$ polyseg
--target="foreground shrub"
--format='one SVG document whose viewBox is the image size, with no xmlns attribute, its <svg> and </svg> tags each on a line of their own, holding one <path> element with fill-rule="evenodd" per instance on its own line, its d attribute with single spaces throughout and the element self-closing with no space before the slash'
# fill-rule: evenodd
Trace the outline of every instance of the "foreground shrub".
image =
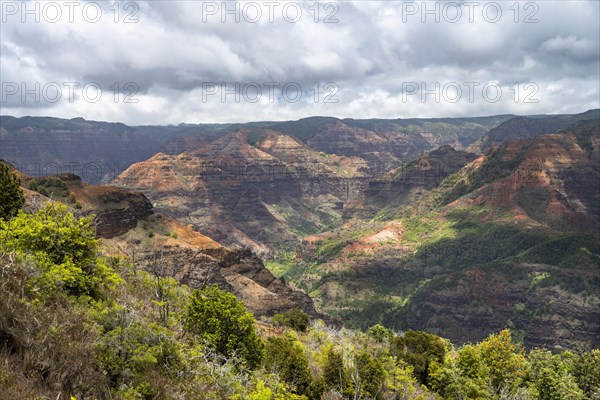
<svg viewBox="0 0 600 400">
<path fill-rule="evenodd" d="M 247 311 L 243 303 L 232 294 L 221 290 L 215 285 L 211 285 L 200 290 L 196 290 L 192 293 L 187 310 L 186 323 L 186 329 L 195 335 L 197 339 L 205 343 L 223 355 L 229 357 L 240 357 L 251 370 L 259 366 L 264 357 L 264 345 L 256 331 L 254 315 Z"/>
<path fill-rule="evenodd" d="M 98 244 L 93 231 L 90 218 L 76 218 L 64 205 L 48 203 L 45 208 L 34 214 L 30 214 L 20 211 L 17 216 L 9 221 L 0 221 L 0 234 L 4 241 L 5 249 L 26 258 L 33 259 L 39 265 L 41 274 L 35 282 L 34 290 L 40 291 L 40 295 L 51 296 L 56 289 L 63 289 L 69 294 L 77 296 L 87 295 L 98 299 L 103 287 L 114 287 L 120 280 L 119 276 L 106 264 L 106 260 L 99 255 Z"/>
<path fill-rule="evenodd" d="M 303 311 L 297 308 L 293 308 L 283 313 L 276 314 L 271 318 L 272 322 L 278 324 L 289 327 L 296 330 L 301 332 L 305 332 L 308 327 L 309 322 L 309 318 L 307 314 Z"/>
</svg>

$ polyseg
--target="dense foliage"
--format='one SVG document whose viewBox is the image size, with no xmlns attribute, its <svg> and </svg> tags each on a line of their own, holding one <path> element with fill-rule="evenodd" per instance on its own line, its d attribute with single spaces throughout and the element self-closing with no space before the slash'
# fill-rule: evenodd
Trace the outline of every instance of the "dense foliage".
<svg viewBox="0 0 600 400">
<path fill-rule="evenodd" d="M 23 192 L 20 186 L 20 182 L 16 175 L 10 171 L 9 167 L 0 161 L 0 219 L 7 219 L 13 216 L 24 204 L 24 199 Z"/>
<path fill-rule="evenodd" d="M 302 332 L 305 332 L 309 325 L 309 318 L 307 314 L 301 310 L 297 308 L 293 308 L 289 310 L 279 314 L 274 315 L 271 319 L 272 323 L 283 325 Z"/>
<path fill-rule="evenodd" d="M 106 266 L 106 260 L 99 256 L 98 249 L 98 244 L 94 236 L 90 218 L 75 218 L 64 205 L 48 203 L 45 208 L 35 214 L 30 214 L 20 211 L 17 216 L 8 221 L 0 221 L 0 230 L 4 231 L 3 238 L 5 249 L 13 252 L 25 258 L 33 259 L 40 268 L 40 273 L 35 282 L 47 294 L 58 288 L 64 289 L 68 294 L 79 295 L 87 295 L 98 298 L 103 287 L 114 285 L 120 278 Z"/>
<path fill-rule="evenodd" d="M 230 293 L 222 291 L 215 284 L 199 290 L 195 290 L 190 298 L 185 323 L 187 330 L 195 334 L 200 341 L 204 342 L 220 354 L 227 357 L 240 357 L 252 369 L 256 368 L 264 358 L 264 346 L 257 334 L 254 324 L 255 320 L 253 315 L 247 311 L 243 303 Z"/>
<path fill-rule="evenodd" d="M 413 367 L 413 372 L 420 382 L 427 385 L 430 369 L 430 365 L 434 362 L 442 362 L 446 352 L 445 344 L 443 340 L 435 335 L 424 332 L 409 330 L 402 336 L 393 338 L 391 345 L 394 353 Z"/>
</svg>

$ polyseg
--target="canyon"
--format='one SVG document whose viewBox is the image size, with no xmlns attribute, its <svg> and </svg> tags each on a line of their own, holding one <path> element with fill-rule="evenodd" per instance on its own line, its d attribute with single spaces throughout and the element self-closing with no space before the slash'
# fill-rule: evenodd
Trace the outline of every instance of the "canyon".
<svg viewBox="0 0 600 400">
<path fill-rule="evenodd" d="M 450 119 L 360 120 L 313 117 L 297 121 L 236 124 L 141 127 L 73 120 L 2 117 L 0 156 L 27 173 L 27 164 L 84 165 L 94 159 L 104 172 L 79 178 L 70 173 L 57 176 L 66 185 L 65 200 L 81 207 L 77 212 L 96 215 L 97 233 L 113 251 L 136 259 L 143 266 L 197 287 L 212 281 L 238 295 L 256 315 L 271 315 L 298 306 L 314 317 L 363 329 L 379 322 L 395 330 L 420 329 L 440 334 L 458 343 L 479 340 L 504 327 L 510 327 L 527 346 L 599 346 L 600 240 L 599 109 L 579 114 L 542 116 L 500 116 Z M 24 182 L 41 178 L 45 171 L 35 171 Z M 30 146 L 37 137 L 48 146 Z M 30 191 L 31 199 L 42 195 Z M 89 185 L 101 182 L 112 186 Z"/>
</svg>

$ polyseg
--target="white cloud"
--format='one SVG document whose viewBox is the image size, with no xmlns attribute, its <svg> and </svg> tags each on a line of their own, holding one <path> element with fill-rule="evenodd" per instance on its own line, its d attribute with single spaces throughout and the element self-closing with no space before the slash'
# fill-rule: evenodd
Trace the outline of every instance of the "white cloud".
<svg viewBox="0 0 600 400">
<path fill-rule="evenodd" d="M 461 19 L 453 24 L 443 12 L 446 2 L 427 3 L 428 10 L 439 8 L 439 22 L 434 21 L 435 15 L 423 13 L 422 2 L 379 2 L 291 3 L 301 8 L 303 16 L 295 23 L 287 22 L 283 2 L 275 7 L 271 23 L 264 3 L 259 23 L 249 23 L 241 13 L 237 24 L 229 14 L 220 15 L 221 2 L 177 1 L 136 1 L 138 23 L 123 23 L 123 19 L 131 10 L 120 10 L 118 23 L 114 22 L 116 3 L 102 3 L 102 18 L 95 24 L 82 19 L 81 10 L 86 3 L 79 3 L 73 24 L 64 19 L 57 23 L 35 22 L 29 14 L 25 23 L 21 23 L 22 15 L 10 15 L 3 4 L 3 22 L 0 27 L 0 72 L 3 85 L 2 114 L 21 115 L 47 115 L 120 121 L 132 124 L 163 124 L 184 122 L 220 122 L 291 119 L 314 115 L 391 118 L 425 116 L 456 116 L 504 113 L 537 113 L 578 112 L 598 107 L 600 80 L 598 1 L 572 2 L 499 2 L 480 2 L 470 23 L 467 7 L 463 6 Z M 70 81 L 95 82 L 102 86 L 102 99 L 95 103 L 87 102 L 79 91 L 71 103 L 66 95 L 57 103 L 22 101 L 20 93 L 9 95 L 7 83 L 45 84 Z M 225 82 L 228 86 L 277 82 L 279 87 L 295 82 L 304 91 L 301 100 L 295 103 L 283 101 L 279 92 L 275 101 L 269 101 L 264 94 L 256 104 L 230 94 L 223 103 L 219 94 L 206 97 L 206 82 Z M 496 103 L 489 102 L 479 93 L 472 100 L 449 101 L 442 95 L 439 103 L 432 94 L 422 103 L 420 94 L 402 96 L 402 89 L 413 82 L 430 89 L 453 83 L 463 86 L 467 82 L 479 82 L 479 88 L 490 82 L 498 82 L 503 88 L 503 97 Z M 510 87 L 516 82 L 537 84 L 537 103 L 515 102 Z M 334 81 L 339 90 L 336 95 L 337 103 L 324 103 L 323 84 Z M 134 96 L 138 103 L 123 103 L 123 86 L 132 81 L 140 88 Z M 494 3 L 502 5 L 502 17 L 495 23 L 489 22 L 493 10 L 483 15 L 484 6 Z M 114 102 L 115 82 L 122 92 Z M 327 15 L 340 22 L 323 23 Z M 527 15 L 538 23 L 523 23 Z M 315 103 L 315 82 L 320 87 Z M 315 22 L 316 4 L 319 21 Z"/>
</svg>

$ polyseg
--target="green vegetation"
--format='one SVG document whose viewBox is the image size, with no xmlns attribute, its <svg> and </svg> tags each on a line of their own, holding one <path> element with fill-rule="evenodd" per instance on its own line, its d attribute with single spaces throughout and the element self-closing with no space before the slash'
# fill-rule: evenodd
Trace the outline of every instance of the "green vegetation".
<svg viewBox="0 0 600 400">
<path fill-rule="evenodd" d="M 277 324 L 288 327 L 301 332 L 305 332 L 308 327 L 309 323 L 309 318 L 307 314 L 303 311 L 297 308 L 293 308 L 283 313 L 275 314 L 270 320 L 275 324 Z"/>
<path fill-rule="evenodd" d="M 264 261 L 265 267 L 277 278 L 285 276 L 296 263 L 296 255 L 294 251 L 282 251 L 277 254 L 276 258 Z"/>
<path fill-rule="evenodd" d="M 39 177 L 31 180 L 28 184 L 29 189 L 36 191 L 44 196 L 49 197 L 60 200 L 66 200 L 70 199 L 67 185 L 64 181 L 57 177 Z"/>
<path fill-rule="evenodd" d="M 306 350 L 304 345 L 298 341 L 294 334 L 288 333 L 283 338 L 273 337 L 269 337 L 266 342 L 265 371 L 271 374 L 277 374 L 287 385 L 291 393 L 302 395 L 309 395 L 314 388 L 313 381 L 309 366 L 309 360 L 306 354 Z"/>
<path fill-rule="evenodd" d="M 335 231 L 335 235 L 329 237 L 325 237 L 316 242 L 316 248 L 313 261 L 317 263 L 323 263 L 340 256 L 344 248 L 358 239 L 364 236 L 375 233 L 376 231 L 375 225 L 371 226 L 367 225 L 368 226 L 363 226 L 359 229 L 349 230 L 341 230 Z"/>
<path fill-rule="evenodd" d="M 32 283 L 39 289 L 39 293 L 50 296 L 59 288 L 72 295 L 86 295 L 96 299 L 100 298 L 103 291 L 117 284 L 120 278 L 108 267 L 105 259 L 99 256 L 98 244 L 95 240 L 90 218 L 75 218 L 64 205 L 48 203 L 45 208 L 35 214 L 30 214 L 20 211 L 16 217 L 6 222 L 0 221 L 0 229 L 4 242 L 4 249 L 13 253 L 21 258 L 34 260 L 39 268 L 39 274 Z"/>
<path fill-rule="evenodd" d="M 311 258 L 296 262 L 298 266 L 286 274 L 286 278 L 311 293 L 319 293 L 322 310 L 339 317 L 350 326 L 364 330 L 378 322 L 392 329 L 406 329 L 410 328 L 411 313 L 418 311 L 431 295 L 469 290 L 469 285 L 465 285 L 465 273 L 474 269 L 484 271 L 485 275 L 503 282 L 515 282 L 512 287 L 522 287 L 522 296 L 543 296 L 543 292 L 551 288 L 578 302 L 597 303 L 600 281 L 596 272 L 600 259 L 600 242 L 597 236 L 575 232 L 558 232 L 549 228 L 519 223 L 510 216 L 504 216 L 504 211 L 487 206 L 471 206 L 467 208 L 454 208 L 444 214 L 440 212 L 421 212 L 401 218 L 402 238 L 390 245 L 385 243 L 371 255 L 342 256 L 342 251 L 357 238 L 364 237 L 383 228 L 383 223 L 375 222 L 359 225 L 352 230 L 336 232 L 318 242 Z M 547 313 L 552 303 L 521 301 L 525 308 L 509 325 L 506 320 L 498 322 L 521 333 L 529 329 L 527 323 L 533 316 Z M 473 302 L 469 305 L 483 311 L 484 305 Z M 573 273 L 574 266 L 589 278 Z M 407 248 L 403 253 L 395 250 L 399 246 Z M 523 266 L 515 271 L 514 264 Z"/>
<path fill-rule="evenodd" d="M 443 361 L 446 351 L 445 344 L 443 340 L 435 335 L 417 331 L 409 330 L 403 336 L 394 338 L 391 344 L 394 353 L 406 362 L 413 367 L 413 372 L 419 381 L 423 384 L 428 385 L 428 380 L 431 364 L 435 362 L 439 363 Z"/>
<path fill-rule="evenodd" d="M 382 343 L 387 340 L 391 339 L 394 336 L 392 331 L 387 328 L 386 328 L 380 324 L 376 324 L 368 329 L 368 334 L 378 343 Z"/>
<path fill-rule="evenodd" d="M 264 357 L 264 346 L 257 334 L 254 322 L 254 316 L 246 310 L 245 306 L 230 293 L 222 291 L 216 285 L 212 285 L 193 292 L 189 302 L 185 324 L 187 330 L 196 335 L 197 339 L 223 356 L 228 357 L 238 356 L 251 369 L 255 369 L 261 362 Z"/>
<path fill-rule="evenodd" d="M 24 205 L 24 199 L 23 192 L 20 186 L 20 182 L 16 175 L 10 171 L 9 167 L 0 161 L 0 219 L 8 219 L 16 214 L 16 212 Z"/>
</svg>

